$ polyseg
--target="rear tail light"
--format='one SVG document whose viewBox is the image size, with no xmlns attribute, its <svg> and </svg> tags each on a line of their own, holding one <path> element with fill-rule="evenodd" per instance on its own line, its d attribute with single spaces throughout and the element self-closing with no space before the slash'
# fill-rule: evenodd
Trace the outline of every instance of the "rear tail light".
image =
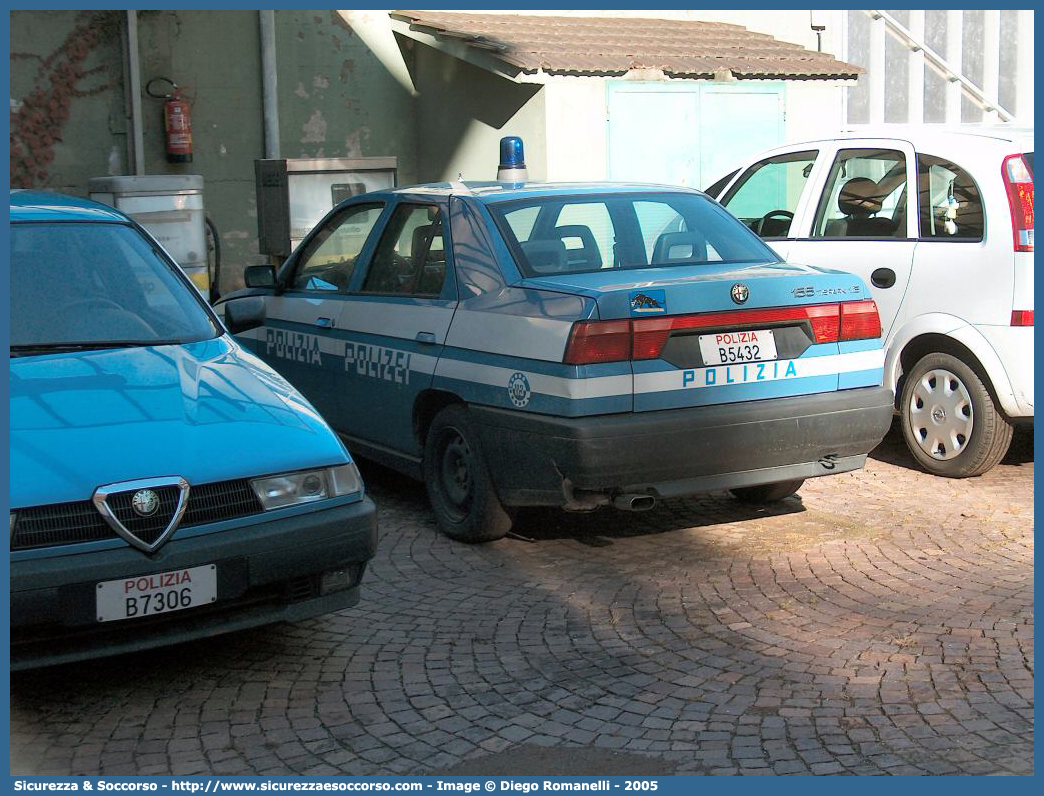
<svg viewBox="0 0 1044 796">
<path fill-rule="evenodd" d="M 1034 310 L 1018 310 L 1012 312 L 1011 321 L 1011 326 L 1016 327 L 1034 327 Z"/>
<path fill-rule="evenodd" d="M 858 302 L 844 303 L 840 305 L 841 314 L 840 333 L 840 341 L 846 341 L 868 339 L 875 339 L 881 337 L 882 329 L 878 310 L 875 302 L 871 300 Z"/>
<path fill-rule="evenodd" d="M 1002 175 L 1009 202 L 1014 236 L 1014 251 L 1019 252 L 1034 252 L 1034 188 L 1033 175 L 1021 154 L 1006 157 L 1002 166 Z"/>
<path fill-rule="evenodd" d="M 864 339 L 875 339 L 881 337 L 881 324 L 875 302 L 870 300 L 850 303 L 746 310 L 679 316 L 637 319 L 632 321 L 585 321 L 575 324 L 564 358 L 566 364 L 579 365 L 634 360 L 647 360 L 659 358 L 672 332 L 735 327 L 749 328 L 773 324 L 810 322 L 815 344 Z"/>
<path fill-rule="evenodd" d="M 838 310 L 839 305 L 820 305 L 806 308 L 808 313 L 812 328 L 815 341 L 818 344 L 834 342 L 838 342 L 841 325 Z"/>
<path fill-rule="evenodd" d="M 630 360 L 632 346 L 630 321 L 619 321 L 586 321 L 575 324 L 566 350 L 565 363 L 574 365 L 593 364 Z"/>
<path fill-rule="evenodd" d="M 660 356 L 673 328 L 678 328 L 673 324 L 682 319 L 664 318 L 633 320 L 633 349 L 632 360 L 644 360 L 655 359 Z"/>
</svg>

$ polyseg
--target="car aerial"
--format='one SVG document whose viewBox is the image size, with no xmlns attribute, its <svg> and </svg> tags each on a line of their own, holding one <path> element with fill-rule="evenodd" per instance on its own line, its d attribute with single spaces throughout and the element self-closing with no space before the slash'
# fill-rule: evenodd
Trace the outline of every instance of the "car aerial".
<svg viewBox="0 0 1044 796">
<path fill-rule="evenodd" d="M 890 126 L 849 130 L 831 139 L 792 144 L 763 153 L 716 183 L 707 191 L 789 261 L 850 271 L 869 283 L 880 312 L 886 343 L 885 384 L 894 390 L 903 434 L 914 459 L 928 471 L 942 476 L 967 477 L 985 473 L 1004 457 L 1016 424 L 1033 422 L 1033 130 L 1004 125 L 942 129 L 928 125 L 916 128 Z"/>
<path fill-rule="evenodd" d="M 294 387 L 232 338 L 171 258 L 138 225 L 112 208 L 65 196 L 15 190 L 10 197 L 10 401 L 11 669 L 53 664 L 167 644 L 281 620 L 296 620 L 351 606 L 358 601 L 360 580 L 376 545 L 375 508 L 344 445 Z M 227 304 L 224 317 L 230 332 L 262 322 L 263 305 L 254 300 Z"/>
<path fill-rule="evenodd" d="M 267 322 L 239 337 L 300 389 L 356 452 L 424 480 L 440 529 L 465 542 L 497 539 L 509 531 L 515 507 L 541 505 L 582 511 L 607 504 L 638 511 L 663 498 L 730 489 L 744 500 L 782 500 L 809 478 L 858 469 L 889 427 L 893 395 L 881 385 L 883 360 L 877 311 L 861 280 L 846 273 L 786 265 L 755 235 L 700 192 L 664 186 L 609 184 L 542 184 L 523 181 L 520 142 L 506 139 L 508 181 L 434 184 L 377 191 L 341 202 L 324 218 L 280 268 L 249 267 L 245 294 L 263 297 Z"/>
</svg>

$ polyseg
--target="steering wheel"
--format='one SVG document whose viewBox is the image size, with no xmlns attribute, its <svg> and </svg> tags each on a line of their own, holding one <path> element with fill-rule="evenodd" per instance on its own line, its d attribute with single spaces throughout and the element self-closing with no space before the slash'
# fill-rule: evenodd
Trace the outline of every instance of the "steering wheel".
<svg viewBox="0 0 1044 796">
<path fill-rule="evenodd" d="M 101 308 L 126 312 L 123 308 L 113 301 L 107 298 L 99 296 L 88 297 L 73 299 L 61 305 L 58 311 L 63 311 L 82 306 L 96 306 Z"/>
<path fill-rule="evenodd" d="M 764 225 L 766 222 L 774 218 L 783 218 L 792 222 L 794 218 L 794 214 L 791 212 L 783 210 L 774 210 L 767 213 L 758 220 L 755 231 L 757 235 L 761 236 Z"/>
</svg>

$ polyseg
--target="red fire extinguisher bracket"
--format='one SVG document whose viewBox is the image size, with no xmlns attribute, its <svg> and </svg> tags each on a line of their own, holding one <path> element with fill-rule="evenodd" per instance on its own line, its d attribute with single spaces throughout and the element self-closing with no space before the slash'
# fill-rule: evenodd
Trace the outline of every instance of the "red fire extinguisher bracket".
<svg viewBox="0 0 1044 796">
<path fill-rule="evenodd" d="M 151 97 L 164 100 L 163 107 L 163 119 L 166 147 L 166 160 L 171 163 L 191 163 L 193 158 L 193 142 L 190 104 L 176 83 L 168 78 L 156 77 L 149 81 L 145 88 L 146 93 Z M 159 83 L 167 83 L 171 87 L 167 93 L 159 93 L 152 87 Z"/>
</svg>

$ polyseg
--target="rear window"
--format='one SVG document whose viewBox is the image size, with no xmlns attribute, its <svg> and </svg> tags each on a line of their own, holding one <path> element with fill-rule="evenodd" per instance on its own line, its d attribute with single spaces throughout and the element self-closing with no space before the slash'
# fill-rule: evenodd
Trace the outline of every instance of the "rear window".
<svg viewBox="0 0 1044 796">
<path fill-rule="evenodd" d="M 527 276 L 680 265 L 778 262 L 778 257 L 750 231 L 718 205 L 698 194 L 657 194 L 545 197 L 492 204 L 489 208 L 522 270 Z"/>
</svg>

